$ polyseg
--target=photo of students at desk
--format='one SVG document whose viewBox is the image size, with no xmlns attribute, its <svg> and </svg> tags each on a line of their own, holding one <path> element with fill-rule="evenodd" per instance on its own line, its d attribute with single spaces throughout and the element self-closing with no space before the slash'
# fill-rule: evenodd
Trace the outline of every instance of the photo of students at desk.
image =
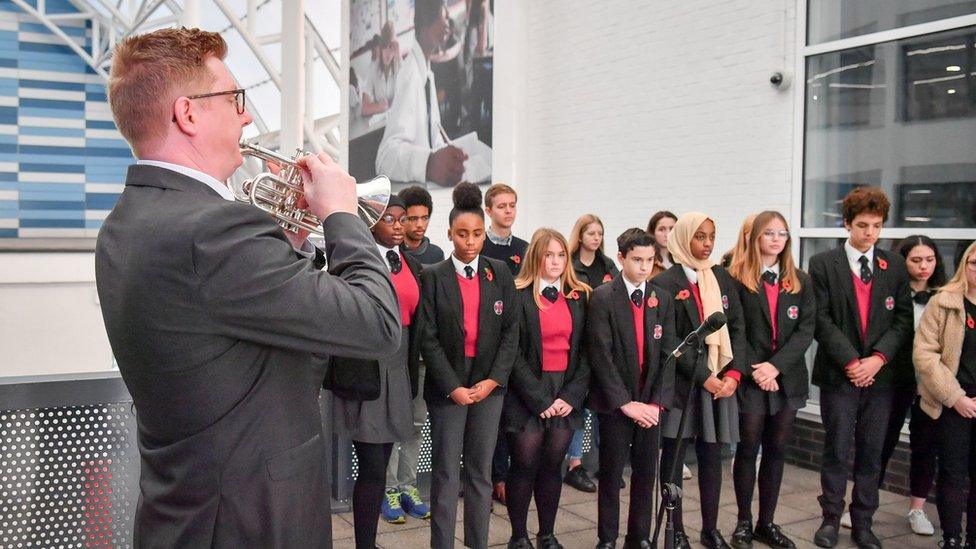
<svg viewBox="0 0 976 549">
<path fill-rule="evenodd" d="M 451 0 L 449 5 L 443 0 L 415 0 L 413 8 L 413 29 L 398 36 L 391 21 L 384 23 L 381 32 L 354 54 L 350 76 L 349 172 L 360 181 L 382 173 L 398 184 L 432 183 L 446 188 L 462 181 L 477 183 L 489 182 L 491 176 L 491 9 L 487 0 Z M 371 53 L 368 66 L 364 53 Z"/>
</svg>

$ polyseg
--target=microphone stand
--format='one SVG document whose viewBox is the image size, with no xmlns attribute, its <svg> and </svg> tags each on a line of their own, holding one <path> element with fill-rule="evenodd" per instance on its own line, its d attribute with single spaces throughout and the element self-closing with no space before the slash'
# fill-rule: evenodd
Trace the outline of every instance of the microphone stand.
<svg viewBox="0 0 976 549">
<path fill-rule="evenodd" d="M 693 405 L 692 399 L 696 396 L 699 388 L 695 383 L 692 375 L 679 426 L 676 447 L 672 461 L 668 466 L 667 482 L 662 483 L 661 492 L 662 504 L 657 511 L 654 532 L 650 542 L 652 547 L 656 549 L 663 519 L 666 515 L 666 521 L 664 543 L 664 549 L 675 549 L 675 540 L 674 513 L 683 496 L 682 491 L 674 481 L 675 477 L 678 472 L 678 464 L 683 462 L 684 450 L 683 436 L 688 427 L 690 414 L 686 413 L 689 406 Z M 696 336 L 695 367 L 702 358 L 705 344 L 704 339 Z M 663 427 L 659 425 L 657 436 L 658 440 L 658 449 L 662 448 L 661 444 L 662 432 Z M 663 463 L 658 455 L 658 473 L 662 471 Z M 671 354 L 667 360 L 675 362 L 676 358 Z"/>
</svg>

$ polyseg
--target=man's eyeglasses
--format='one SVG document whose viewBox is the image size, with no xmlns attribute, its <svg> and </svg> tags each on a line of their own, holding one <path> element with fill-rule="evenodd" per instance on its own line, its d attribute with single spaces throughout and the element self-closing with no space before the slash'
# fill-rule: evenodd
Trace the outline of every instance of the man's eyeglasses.
<svg viewBox="0 0 976 549">
<path fill-rule="evenodd" d="M 398 222 L 402 225 L 404 225 L 408 218 L 405 216 L 394 217 L 394 216 L 390 214 L 386 214 L 379 219 L 383 222 L 388 225 L 392 225 L 396 222 Z"/>
<path fill-rule="evenodd" d="M 236 108 L 238 114 L 244 114 L 246 107 L 245 89 L 237 89 L 186 96 L 188 100 L 198 99 L 226 95 L 233 95 Z M 176 118 L 174 114 L 173 122 L 176 122 Z"/>
</svg>

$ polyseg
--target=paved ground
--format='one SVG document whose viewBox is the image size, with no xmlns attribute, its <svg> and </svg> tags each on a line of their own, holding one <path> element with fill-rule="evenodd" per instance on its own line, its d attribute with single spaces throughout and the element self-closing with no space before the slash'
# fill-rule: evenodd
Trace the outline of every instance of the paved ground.
<svg viewBox="0 0 976 549">
<path fill-rule="evenodd" d="M 816 499 L 819 489 L 819 474 L 815 472 L 787 465 L 775 520 L 801 549 L 815 547 L 811 538 L 820 522 L 820 512 Z M 555 534 L 565 549 L 592 549 L 597 542 L 596 526 L 597 508 L 596 495 L 583 493 L 564 485 Z M 934 505 L 927 503 L 926 512 L 936 526 L 936 535 L 927 537 L 913 535 L 907 521 L 907 497 L 883 491 L 880 497 L 881 506 L 875 518 L 874 532 L 883 540 L 885 548 L 936 547 L 939 539 L 937 516 Z M 406 524 L 396 526 L 380 521 L 377 544 L 384 549 L 417 549 L 429 547 L 429 522 L 409 518 Z M 702 547 L 698 543 L 701 521 L 696 480 L 686 481 L 684 523 L 694 546 Z M 728 541 L 736 522 L 736 507 L 727 460 L 718 525 Z M 512 534 L 505 507 L 496 503 L 490 522 L 489 543 L 494 546 L 505 545 Z M 336 549 L 354 548 L 351 512 L 333 516 L 333 532 Z M 842 529 L 839 548 L 852 547 L 849 530 Z M 537 524 L 533 505 L 529 517 L 529 530 L 534 534 Z M 459 510 L 456 536 L 462 536 L 461 514 Z M 626 530 L 626 516 L 621 517 L 621 539 Z M 623 501 L 629 500 L 626 490 L 622 494 Z M 766 547 L 756 542 L 755 548 Z M 462 548 L 460 538 L 456 547 Z"/>
</svg>

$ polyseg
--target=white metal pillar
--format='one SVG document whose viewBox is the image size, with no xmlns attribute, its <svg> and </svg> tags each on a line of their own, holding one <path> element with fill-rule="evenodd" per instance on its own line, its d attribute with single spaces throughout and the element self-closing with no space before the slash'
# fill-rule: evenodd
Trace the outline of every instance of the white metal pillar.
<svg viewBox="0 0 976 549">
<path fill-rule="evenodd" d="M 306 54 L 304 6 L 304 0 L 282 0 L 281 55 L 281 152 L 289 154 L 297 148 L 302 147 L 304 142 L 303 136 L 305 112 L 305 60 Z"/>
<path fill-rule="evenodd" d="M 199 28 L 201 23 L 201 11 L 200 0 L 185 0 L 180 18 L 180 24 L 187 28 Z"/>
</svg>

